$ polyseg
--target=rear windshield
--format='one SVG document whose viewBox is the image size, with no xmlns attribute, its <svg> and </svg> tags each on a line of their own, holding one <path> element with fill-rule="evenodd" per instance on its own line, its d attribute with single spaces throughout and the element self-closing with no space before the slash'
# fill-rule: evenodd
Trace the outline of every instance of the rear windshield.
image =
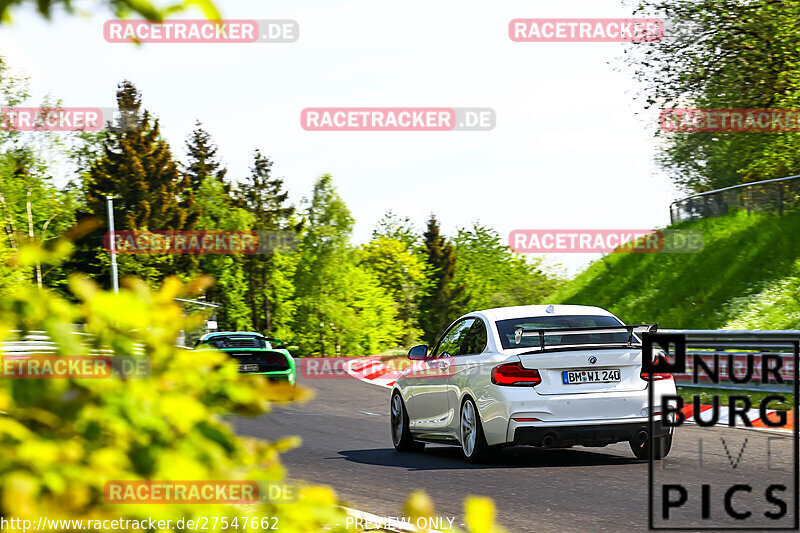
<svg viewBox="0 0 800 533">
<path fill-rule="evenodd" d="M 212 346 L 218 349 L 245 348 L 272 348 L 271 344 L 263 338 L 254 336 L 242 335 L 227 335 L 223 336 L 213 336 L 203 341 L 198 343 L 198 345 L 207 345 Z"/>
<path fill-rule="evenodd" d="M 523 336 L 517 344 L 515 337 L 515 332 L 518 328 L 531 329 L 549 329 L 606 326 L 617 326 L 624 325 L 614 317 L 607 316 L 575 315 L 564 315 L 562 316 L 542 316 L 501 320 L 496 322 L 502 345 L 504 349 L 522 348 L 540 348 L 540 340 L 538 336 Z M 616 344 L 628 342 L 628 333 L 597 333 L 595 334 L 573 334 L 567 335 L 549 334 L 545 336 L 545 346 L 592 344 Z"/>
</svg>

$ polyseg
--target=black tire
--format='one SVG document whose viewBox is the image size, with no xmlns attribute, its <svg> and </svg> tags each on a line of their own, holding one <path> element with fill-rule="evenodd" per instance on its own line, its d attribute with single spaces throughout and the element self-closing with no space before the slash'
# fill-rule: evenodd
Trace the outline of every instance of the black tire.
<svg viewBox="0 0 800 533">
<path fill-rule="evenodd" d="M 650 460 L 650 444 L 654 442 L 655 446 L 653 453 L 653 460 L 660 460 L 666 457 L 670 452 L 672 444 L 672 434 L 666 436 L 658 437 L 654 439 L 649 439 L 642 445 L 640 445 L 634 441 L 630 441 L 630 447 L 637 459 L 644 460 Z"/>
<path fill-rule="evenodd" d="M 398 392 L 394 392 L 390 404 L 391 430 L 393 444 L 396 450 L 400 452 L 405 452 L 420 451 L 424 449 L 426 443 L 415 441 L 412 437 L 410 432 L 408 416 L 402 398 Z"/>
<path fill-rule="evenodd" d="M 462 453 L 467 462 L 474 464 L 478 464 L 483 462 L 489 457 L 489 447 L 486 441 L 481 422 L 479 413 L 472 399 L 468 397 L 462 404 L 460 415 L 459 433 L 461 444 Z M 470 421 L 470 411 L 474 417 Z M 467 426 L 471 426 L 471 430 L 467 431 Z"/>
</svg>

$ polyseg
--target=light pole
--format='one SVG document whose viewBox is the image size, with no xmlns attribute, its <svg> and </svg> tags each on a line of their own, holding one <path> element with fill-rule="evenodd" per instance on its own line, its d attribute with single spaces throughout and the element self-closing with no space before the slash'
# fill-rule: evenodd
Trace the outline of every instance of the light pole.
<svg viewBox="0 0 800 533">
<path fill-rule="evenodd" d="M 110 246 L 112 277 L 112 285 L 115 293 L 119 293 L 118 271 L 116 257 L 115 234 L 113 210 L 113 196 L 107 196 L 107 203 L 109 227 Z"/>
</svg>

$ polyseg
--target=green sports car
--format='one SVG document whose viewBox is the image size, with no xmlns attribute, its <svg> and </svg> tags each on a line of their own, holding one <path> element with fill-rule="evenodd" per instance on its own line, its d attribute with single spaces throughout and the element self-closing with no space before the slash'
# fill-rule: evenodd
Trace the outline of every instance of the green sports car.
<svg viewBox="0 0 800 533">
<path fill-rule="evenodd" d="M 201 349 L 205 347 L 212 347 L 227 353 L 231 357 L 239 360 L 239 373 L 256 374 L 262 374 L 271 379 L 288 381 L 292 386 L 296 382 L 296 368 L 294 359 L 282 343 L 276 339 L 252 332 L 212 332 L 202 336 L 195 345 L 195 349 Z"/>
</svg>

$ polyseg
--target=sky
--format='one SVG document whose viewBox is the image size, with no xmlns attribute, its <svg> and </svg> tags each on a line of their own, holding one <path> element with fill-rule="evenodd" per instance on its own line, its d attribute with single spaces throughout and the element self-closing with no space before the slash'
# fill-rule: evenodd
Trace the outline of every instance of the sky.
<svg viewBox="0 0 800 533">
<path fill-rule="evenodd" d="M 14 10 L 12 25 L 0 28 L 0 50 L 14 66 L 30 75 L 34 106 L 46 94 L 62 100 L 65 107 L 113 107 L 117 83 L 128 78 L 142 91 L 144 106 L 160 118 L 162 131 L 179 158 L 196 119 L 211 133 L 232 178 L 246 176 L 256 147 L 274 161 L 273 173 L 283 178 L 294 202 L 309 195 L 316 177 L 329 172 L 357 222 L 352 240 L 363 243 L 386 210 L 411 218 L 420 230 L 433 212 L 447 235 L 477 220 L 506 236 L 514 229 L 637 229 L 663 227 L 669 223 L 669 203 L 680 195 L 655 164 L 657 116 L 633 98 L 640 91 L 623 59 L 624 43 L 514 43 L 508 38 L 508 22 L 515 18 L 595 18 L 632 16 L 632 8 L 616 0 L 572 0 L 568 2 L 509 0 L 501 3 L 443 0 L 435 2 L 414 0 L 393 4 L 363 0 L 293 1 L 217 0 L 224 19 L 292 19 L 299 23 L 300 38 L 292 43 L 207 44 L 108 44 L 103 37 L 103 23 L 112 16 L 102 9 L 82 18 L 59 13 L 49 23 L 28 7 Z M 304 131 L 300 124 L 300 112 L 307 107 L 488 107 L 496 110 L 497 126 L 491 131 L 405 132 L 344 132 Z M 545 260 L 575 273 L 598 255 L 554 254 Z"/>
</svg>

